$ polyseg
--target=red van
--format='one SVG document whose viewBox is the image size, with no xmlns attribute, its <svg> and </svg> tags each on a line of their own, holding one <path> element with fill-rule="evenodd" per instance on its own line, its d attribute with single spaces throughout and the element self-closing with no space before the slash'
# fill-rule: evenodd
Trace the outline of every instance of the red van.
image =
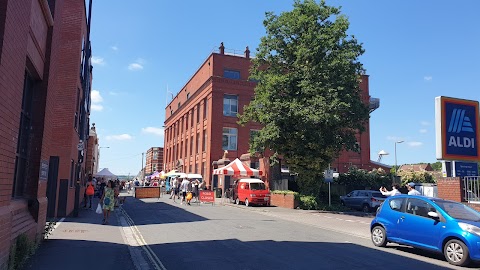
<svg viewBox="0 0 480 270">
<path fill-rule="evenodd" d="M 270 206 L 270 191 L 266 188 L 265 184 L 262 180 L 253 178 L 248 178 L 246 179 L 239 179 L 235 184 L 233 188 L 233 198 L 236 204 L 245 203 L 246 206 L 253 205 L 261 205 Z"/>
</svg>

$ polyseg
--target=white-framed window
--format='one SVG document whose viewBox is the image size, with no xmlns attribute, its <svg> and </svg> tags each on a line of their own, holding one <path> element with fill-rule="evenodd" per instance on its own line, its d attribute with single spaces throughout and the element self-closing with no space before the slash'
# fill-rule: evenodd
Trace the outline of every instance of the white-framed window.
<svg viewBox="0 0 480 270">
<path fill-rule="evenodd" d="M 232 116 L 236 117 L 238 112 L 238 96 L 234 95 L 229 95 L 225 94 L 224 96 L 223 105 L 223 115 L 226 116 Z"/>
<path fill-rule="evenodd" d="M 223 137 L 222 148 L 224 150 L 237 150 L 237 137 L 238 132 L 236 128 L 223 128 L 223 134 L 222 139 Z"/>
<path fill-rule="evenodd" d="M 153 158 L 154 160 L 158 159 L 158 151 L 153 151 Z"/>
</svg>

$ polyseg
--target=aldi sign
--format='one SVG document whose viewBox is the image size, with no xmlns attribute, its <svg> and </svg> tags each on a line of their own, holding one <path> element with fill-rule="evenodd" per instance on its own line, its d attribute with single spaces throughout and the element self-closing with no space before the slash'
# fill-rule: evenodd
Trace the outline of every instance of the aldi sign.
<svg viewBox="0 0 480 270">
<path fill-rule="evenodd" d="M 479 121 L 479 105 L 478 101 L 467 100 L 445 97 L 435 97 L 436 125 L 436 145 L 437 159 L 446 160 L 455 160 L 476 161 L 480 160 L 480 149 L 478 146 L 480 132 Z"/>
</svg>

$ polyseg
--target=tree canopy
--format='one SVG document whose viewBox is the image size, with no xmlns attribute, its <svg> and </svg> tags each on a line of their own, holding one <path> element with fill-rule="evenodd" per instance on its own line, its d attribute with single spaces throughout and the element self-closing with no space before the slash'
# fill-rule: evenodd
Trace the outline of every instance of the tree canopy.
<svg viewBox="0 0 480 270">
<path fill-rule="evenodd" d="M 244 114 L 240 116 L 240 123 L 255 121 L 265 126 L 251 141 L 250 152 L 256 152 L 268 149 L 273 151 L 273 162 L 279 154 L 288 164 L 290 169 L 301 174 L 305 173 L 311 176 L 320 176 L 325 168 L 335 159 L 342 150 L 358 151 L 359 147 L 356 140 L 356 134 L 364 129 L 365 123 L 369 116 L 368 104 L 362 102 L 359 85 L 364 69 L 358 58 L 365 52 L 355 37 L 347 34 L 349 22 L 346 16 L 341 14 L 339 8 L 326 5 L 324 1 L 318 3 L 312 0 L 297 1 L 293 4 L 293 10 L 276 15 L 267 11 L 264 23 L 266 35 L 262 38 L 255 57 L 252 61 L 251 78 L 258 82 L 253 100 L 245 107 Z"/>
</svg>

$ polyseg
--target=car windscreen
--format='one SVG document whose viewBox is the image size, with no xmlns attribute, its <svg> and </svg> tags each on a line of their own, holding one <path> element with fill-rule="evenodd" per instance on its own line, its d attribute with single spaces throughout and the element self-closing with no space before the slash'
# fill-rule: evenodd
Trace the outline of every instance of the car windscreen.
<svg viewBox="0 0 480 270">
<path fill-rule="evenodd" d="M 253 190 L 265 190 L 266 188 L 265 189 L 265 184 L 263 183 L 250 183 L 250 189 Z"/>
<path fill-rule="evenodd" d="M 387 198 L 386 196 L 379 192 L 372 192 L 372 197 L 383 198 Z"/>
<path fill-rule="evenodd" d="M 480 213 L 463 204 L 455 202 L 445 201 L 435 201 L 436 204 L 441 208 L 449 215 L 453 218 L 458 219 L 474 221 L 480 221 Z"/>
</svg>

